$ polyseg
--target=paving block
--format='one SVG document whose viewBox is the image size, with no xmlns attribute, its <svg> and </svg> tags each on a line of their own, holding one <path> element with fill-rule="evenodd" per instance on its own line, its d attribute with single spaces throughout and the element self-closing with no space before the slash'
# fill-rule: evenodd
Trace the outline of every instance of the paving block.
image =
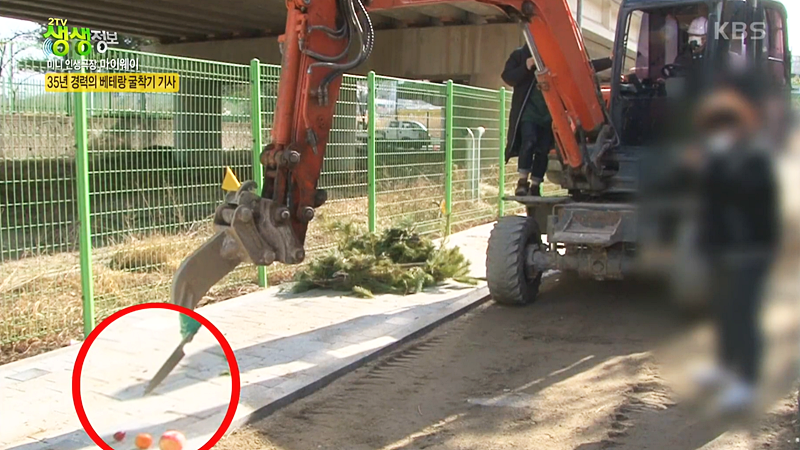
<svg viewBox="0 0 800 450">
<path fill-rule="evenodd" d="M 6 378 L 15 381 L 24 382 L 32 380 L 50 374 L 50 371 L 39 368 L 34 367 L 22 371 L 7 375 L 6 374 Z"/>
</svg>

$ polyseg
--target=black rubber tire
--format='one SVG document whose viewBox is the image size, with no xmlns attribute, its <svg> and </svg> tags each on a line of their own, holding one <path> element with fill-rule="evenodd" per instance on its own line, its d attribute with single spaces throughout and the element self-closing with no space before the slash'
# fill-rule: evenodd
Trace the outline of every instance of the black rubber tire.
<svg viewBox="0 0 800 450">
<path fill-rule="evenodd" d="M 537 222 L 532 218 L 517 216 L 510 216 L 499 219 L 489 236 L 486 262 L 487 284 L 493 300 L 499 304 L 520 306 L 533 303 L 537 298 L 541 282 L 542 274 L 538 273 L 532 280 L 526 275 L 524 250 L 527 245 L 533 243 L 541 243 L 541 233 Z"/>
</svg>

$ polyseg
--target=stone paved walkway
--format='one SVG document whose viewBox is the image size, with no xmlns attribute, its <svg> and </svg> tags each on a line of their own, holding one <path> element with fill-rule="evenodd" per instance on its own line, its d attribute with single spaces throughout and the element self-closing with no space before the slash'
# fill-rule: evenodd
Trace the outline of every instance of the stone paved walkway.
<svg viewBox="0 0 800 450">
<path fill-rule="evenodd" d="M 223 333 L 234 350 L 241 373 L 241 396 L 233 426 L 269 413 L 300 396 L 308 394 L 374 356 L 485 299 L 489 293 L 483 282 L 476 287 L 453 283 L 411 296 L 382 295 L 372 299 L 357 299 L 319 291 L 300 295 L 290 295 L 273 288 L 198 309 Z M 198 449 L 217 431 L 228 408 L 232 385 L 222 350 L 209 330 L 203 329 L 187 347 L 184 360 L 150 397 L 142 397 L 144 387 L 179 342 L 178 313 L 164 310 L 148 310 L 132 313 L 109 325 L 88 352 L 81 381 L 82 400 L 93 428 L 116 449 L 134 449 L 133 440 L 138 432 L 149 432 L 156 440 L 167 428 L 184 431 L 190 443 L 187 450 Z M 78 450 L 96 448 L 80 425 L 71 396 L 71 374 L 78 350 L 77 345 L 0 367 L 0 448 L 16 450 Z M 486 242 L 492 223 L 452 235 L 448 244 L 459 246 L 472 263 L 472 276 L 484 277 Z M 111 437 L 119 429 L 128 432 L 125 441 L 116 444 Z"/>
</svg>

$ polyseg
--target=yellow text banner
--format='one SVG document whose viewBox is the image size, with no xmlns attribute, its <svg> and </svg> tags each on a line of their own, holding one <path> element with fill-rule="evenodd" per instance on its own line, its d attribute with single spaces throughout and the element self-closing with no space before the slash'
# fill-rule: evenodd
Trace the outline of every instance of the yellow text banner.
<svg viewBox="0 0 800 450">
<path fill-rule="evenodd" d="M 124 74 L 105 73 L 97 74 L 63 73 L 47 73 L 45 81 L 46 92 L 138 92 L 175 93 L 179 91 L 179 75 L 175 73 L 146 73 Z"/>
</svg>

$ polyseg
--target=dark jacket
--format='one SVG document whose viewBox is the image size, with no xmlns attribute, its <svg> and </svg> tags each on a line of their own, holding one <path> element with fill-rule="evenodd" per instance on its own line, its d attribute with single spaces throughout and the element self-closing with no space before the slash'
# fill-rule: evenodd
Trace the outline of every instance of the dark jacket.
<svg viewBox="0 0 800 450">
<path fill-rule="evenodd" d="M 765 151 L 747 148 L 745 144 L 739 144 L 746 147 L 729 154 L 716 155 L 712 154 L 703 174 L 701 237 L 700 248 L 713 258 L 733 254 L 750 254 L 771 257 L 777 252 L 780 236 L 780 209 L 777 180 L 769 154 Z"/>
<path fill-rule="evenodd" d="M 501 76 L 504 82 L 513 88 L 511 108 L 508 123 L 508 134 L 505 155 L 507 163 L 512 157 L 518 156 L 521 144 L 518 134 L 518 125 L 524 107 L 528 102 L 528 98 L 536 87 L 537 83 L 535 76 L 535 66 L 529 70 L 526 65 L 526 61 L 531 55 L 527 45 L 523 46 L 513 51 L 507 61 Z M 597 73 L 612 67 L 611 58 L 604 58 L 591 61 L 594 69 Z"/>
<path fill-rule="evenodd" d="M 689 77 L 692 82 L 698 82 L 701 75 L 702 77 L 702 70 L 704 66 L 704 53 L 695 54 L 688 48 L 679 54 L 673 64 L 679 66 L 679 76 Z"/>
<path fill-rule="evenodd" d="M 701 63 L 703 59 L 703 53 L 695 55 L 690 49 L 688 49 L 678 55 L 675 59 L 674 64 L 680 66 L 686 70 L 691 70 L 695 63 Z"/>
</svg>

